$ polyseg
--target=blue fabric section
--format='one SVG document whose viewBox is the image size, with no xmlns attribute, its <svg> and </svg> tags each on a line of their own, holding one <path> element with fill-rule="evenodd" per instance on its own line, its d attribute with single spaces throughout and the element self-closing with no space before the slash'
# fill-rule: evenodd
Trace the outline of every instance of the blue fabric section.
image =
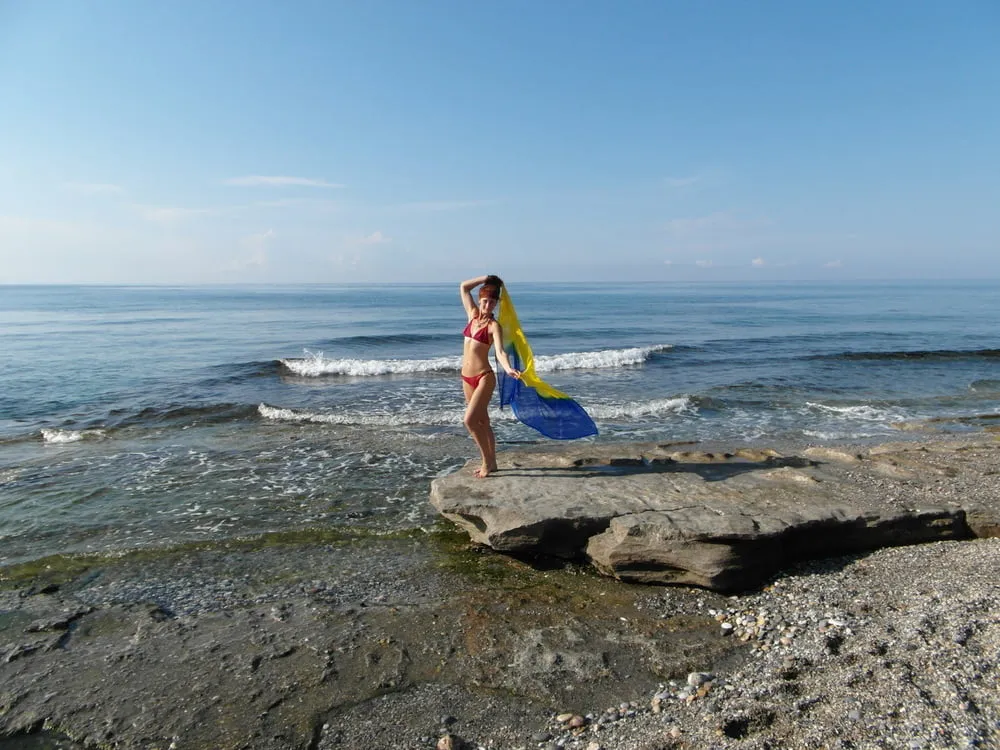
<svg viewBox="0 0 1000 750">
<path fill-rule="evenodd" d="M 509 404 L 517 418 L 523 423 L 536 430 L 546 437 L 554 439 L 576 439 L 598 434 L 597 427 L 585 410 L 574 400 L 569 398 L 552 398 L 542 397 L 536 390 L 509 376 L 498 366 L 497 368 L 501 407 Z M 512 348 L 507 354 L 513 369 L 521 370 L 520 359 Z"/>
<path fill-rule="evenodd" d="M 521 385 L 519 381 L 506 375 L 506 373 L 497 360 L 495 369 L 497 373 L 501 409 L 505 406 L 511 405 L 516 393 L 516 386 Z M 514 347 L 508 347 L 506 351 L 512 368 L 519 371 L 523 369 L 523 362 Z"/>
</svg>

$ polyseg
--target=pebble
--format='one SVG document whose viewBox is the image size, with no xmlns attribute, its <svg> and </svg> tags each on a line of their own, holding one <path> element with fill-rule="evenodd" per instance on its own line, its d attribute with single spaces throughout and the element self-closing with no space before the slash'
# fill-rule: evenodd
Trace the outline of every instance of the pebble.
<svg viewBox="0 0 1000 750">
<path fill-rule="evenodd" d="M 709 673 L 701 672 L 693 672 L 688 674 L 687 679 L 687 684 L 691 687 L 698 687 L 711 680 L 713 676 Z"/>
</svg>

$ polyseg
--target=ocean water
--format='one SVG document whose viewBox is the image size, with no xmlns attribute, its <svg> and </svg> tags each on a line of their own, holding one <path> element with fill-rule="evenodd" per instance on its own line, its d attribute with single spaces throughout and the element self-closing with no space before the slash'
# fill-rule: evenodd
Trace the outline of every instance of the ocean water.
<svg viewBox="0 0 1000 750">
<path fill-rule="evenodd" d="M 464 315 L 455 284 L 400 286 L 292 286 L 220 288 L 0 286 L 0 565 L 56 553 L 109 552 L 310 527 L 345 526 L 390 530 L 429 525 L 435 517 L 426 500 L 430 480 L 461 467 L 476 451 L 461 423 L 463 404 L 458 373 Z M 921 426 L 940 431 L 974 431 L 1000 422 L 1000 283 L 994 282 L 710 284 L 513 284 L 512 291 L 543 376 L 587 407 L 602 432 L 596 440 L 721 440 L 739 444 L 907 439 Z M 500 449 L 540 443 L 544 439 L 495 408 L 494 419 Z"/>
</svg>

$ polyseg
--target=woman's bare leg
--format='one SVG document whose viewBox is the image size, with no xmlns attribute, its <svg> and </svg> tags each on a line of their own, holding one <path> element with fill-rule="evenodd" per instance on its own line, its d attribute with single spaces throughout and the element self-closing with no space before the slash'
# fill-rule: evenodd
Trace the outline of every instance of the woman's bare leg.
<svg viewBox="0 0 1000 750">
<path fill-rule="evenodd" d="M 489 374 L 482 378 L 475 389 L 463 381 L 463 385 L 467 406 L 464 419 L 464 423 L 472 436 L 481 454 L 482 466 L 475 474 L 480 477 L 485 477 L 497 469 L 495 442 L 495 437 L 490 422 L 488 412 L 488 406 L 495 387 L 495 375 Z"/>
</svg>

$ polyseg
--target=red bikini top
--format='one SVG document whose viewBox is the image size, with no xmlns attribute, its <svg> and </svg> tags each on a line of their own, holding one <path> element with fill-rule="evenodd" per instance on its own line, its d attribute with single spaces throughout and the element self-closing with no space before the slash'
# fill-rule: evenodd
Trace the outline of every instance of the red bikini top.
<svg viewBox="0 0 1000 750">
<path fill-rule="evenodd" d="M 489 323 L 473 333 L 472 326 L 475 319 L 471 319 L 463 331 L 464 337 L 469 338 L 484 344 L 489 344 L 490 340 Z M 492 317 L 489 321 L 492 322 Z"/>
</svg>

